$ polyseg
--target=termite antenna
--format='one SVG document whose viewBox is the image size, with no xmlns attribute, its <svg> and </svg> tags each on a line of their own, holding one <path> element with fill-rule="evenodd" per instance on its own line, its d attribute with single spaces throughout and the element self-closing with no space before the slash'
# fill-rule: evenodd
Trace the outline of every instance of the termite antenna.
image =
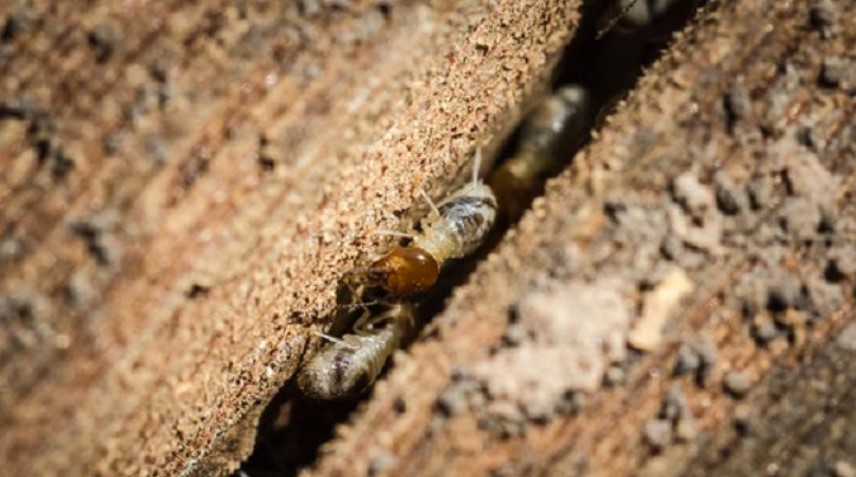
<svg viewBox="0 0 856 477">
<path fill-rule="evenodd" d="M 377 229 L 371 232 L 374 235 L 385 236 L 389 236 L 408 239 L 413 240 L 414 236 L 410 234 L 403 232 L 387 229 Z"/>
<path fill-rule="evenodd" d="M 431 210 L 432 214 L 436 217 L 440 217 L 440 213 L 439 210 L 428 194 L 420 186 L 419 193 L 426 202 Z"/>
<path fill-rule="evenodd" d="M 359 349 L 359 347 L 341 339 L 316 330 L 314 330 L 314 334 L 320 338 L 324 339 L 338 345 L 354 350 Z"/>
<path fill-rule="evenodd" d="M 349 311 L 353 311 L 359 308 L 366 309 L 369 307 L 380 304 L 382 302 L 377 299 L 366 301 L 361 301 L 349 303 L 345 304 L 337 305 L 337 309 L 343 309 Z"/>
<path fill-rule="evenodd" d="M 595 40 L 599 41 L 603 36 L 610 32 L 621 19 L 625 17 L 628 13 L 634 6 L 638 0 L 630 0 L 623 8 L 610 19 L 606 26 L 605 26 L 598 31 L 596 35 Z"/>
<path fill-rule="evenodd" d="M 472 182 L 474 186 L 478 183 L 478 179 L 482 158 L 482 148 L 478 147 L 475 152 L 473 161 Z"/>
</svg>

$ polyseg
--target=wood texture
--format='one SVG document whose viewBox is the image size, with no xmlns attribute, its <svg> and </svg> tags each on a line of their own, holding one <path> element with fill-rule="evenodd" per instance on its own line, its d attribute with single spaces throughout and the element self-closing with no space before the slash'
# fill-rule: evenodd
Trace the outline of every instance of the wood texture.
<svg viewBox="0 0 856 477">
<path fill-rule="evenodd" d="M 550 183 L 546 194 L 453 298 L 422 339 L 397 361 L 387 380 L 377 385 L 370 400 L 325 448 L 316 466 L 304 475 L 802 475 L 805 469 L 827 472 L 853 465 L 852 412 L 841 401 L 854 390 L 853 376 L 830 371 L 847 369 L 852 352 L 831 351 L 812 361 L 853 317 L 853 274 L 830 271 L 852 257 L 856 228 L 854 202 L 853 83 L 828 80 L 829 66 L 841 60 L 852 71 L 854 2 L 824 3 L 830 24 L 817 21 L 822 12 L 804 2 L 711 2 L 696 24 L 676 39 L 667 56 L 651 68 L 592 143 L 575 158 L 573 168 Z M 605 321 L 631 341 L 636 333 L 655 337 L 638 341 L 643 348 L 616 359 L 599 350 L 555 364 L 548 338 L 521 339 L 514 331 L 522 321 L 537 321 L 540 302 L 547 302 L 553 324 L 540 333 L 576 327 L 569 341 L 577 346 L 609 336 L 588 331 L 588 323 Z M 577 382 L 566 373 L 583 373 L 599 364 L 608 367 L 602 383 Z M 523 351 L 545 359 L 513 361 Z M 622 326 L 621 314 L 631 314 L 631 324 Z"/>
<path fill-rule="evenodd" d="M 0 205 L 0 463 L 11 475 L 225 475 L 251 452 L 260 412 L 315 344 L 310 331 L 328 325 L 339 277 L 387 245 L 373 230 L 408 228 L 423 212 L 415 198 L 420 187 L 436 197 L 467 177 L 470 154 L 481 145 L 491 157 L 531 98 L 544 88 L 554 64 L 577 24 L 579 2 L 263 2 L 210 2 L 6 2 L 0 9 Z M 856 242 L 855 7 L 854 2 L 710 1 L 693 26 L 679 36 L 587 147 L 504 239 L 373 391 L 304 475 L 683 475 L 840 473 L 856 465 L 851 401 Z"/>
<path fill-rule="evenodd" d="M 251 449 L 258 412 L 295 370 L 310 332 L 331 312 L 338 277 L 381 246 L 372 230 L 409 225 L 416 190 L 421 187 L 439 196 L 466 168 L 477 141 L 489 144 L 509 131 L 526 99 L 543 86 L 574 24 L 576 3 L 548 1 L 531 8 L 513 1 L 484 4 L 473 2 L 211 2 L 3 2 L 0 10 L 5 23 L 0 46 L 0 208 L 0 283 L 3 326 L 0 335 L 0 461 L 6 472 L 36 475 L 162 475 L 222 473 L 235 466 Z"/>
</svg>

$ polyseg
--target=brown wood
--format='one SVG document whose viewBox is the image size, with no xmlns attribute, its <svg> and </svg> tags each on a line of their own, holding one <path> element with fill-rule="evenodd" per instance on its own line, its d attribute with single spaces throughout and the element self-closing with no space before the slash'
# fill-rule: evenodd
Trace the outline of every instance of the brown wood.
<svg viewBox="0 0 856 477">
<path fill-rule="evenodd" d="M 410 212 L 420 186 L 437 196 L 464 172 L 478 142 L 491 150 L 515 123 L 526 100 L 543 88 L 577 17 L 575 2 L 548 1 L 531 8 L 510 0 L 483 6 L 470 1 L 406 2 L 88 2 L 2 2 L 0 15 L 5 22 L 0 45 L 0 235 L 0 317 L 0 464 L 9 475 L 161 475 L 225 473 L 250 452 L 258 413 L 298 365 L 310 331 L 331 312 L 338 277 L 382 246 L 373 229 L 406 227 L 419 212 Z"/>
<path fill-rule="evenodd" d="M 803 469 L 841 472 L 854 465 L 853 411 L 842 401 L 853 394 L 852 351 L 823 351 L 844 325 L 853 321 L 853 272 L 837 273 L 834 268 L 853 258 L 856 218 L 854 206 L 854 83 L 827 79 L 830 65 L 841 61 L 853 72 L 854 2 L 824 3 L 833 21 L 824 26 L 807 2 L 712 2 L 694 27 L 679 36 L 666 58 L 656 64 L 569 171 L 550 183 L 547 192 L 434 321 L 425 337 L 397 360 L 387 380 L 377 385 L 369 403 L 338 431 L 309 475 L 560 475 L 803 475 Z M 615 319 L 617 307 L 633 315 L 635 333 L 649 307 L 667 315 L 660 341 L 613 364 L 614 384 L 591 390 L 562 374 L 586 370 L 574 362 L 530 361 L 521 369 L 508 365 L 514 349 L 549 358 L 544 337 L 508 348 L 517 320 L 538 319 L 535 303 L 549 302 L 552 320 L 583 329 L 575 339 L 604 337 L 584 330 L 587 323 Z M 691 289 L 670 305 L 656 309 L 653 298 L 687 286 Z M 553 392 L 555 382 L 580 390 L 574 398 Z M 548 409 L 528 410 L 533 398 L 547 399 Z M 591 364 L 608 359 L 598 350 L 586 356 Z"/>
<path fill-rule="evenodd" d="M 340 276 L 387 246 L 375 229 L 406 229 L 422 212 L 416 193 L 423 186 L 435 197 L 467 177 L 470 154 L 481 144 L 490 157 L 531 98 L 540 91 L 578 19 L 578 2 L 467 2 L 203 2 L 65 2 L 0 5 L 5 24 L 0 45 L 0 401 L 0 466 L 12 475 L 225 475 L 251 452 L 258 416 L 308 351 L 312 329 L 328 325 Z M 847 471 L 853 457 L 852 370 L 856 231 L 854 126 L 856 3 L 846 0 L 819 2 L 713 1 L 649 72 L 589 145 L 504 239 L 373 391 L 369 400 L 341 427 L 307 475 L 724 475 Z"/>
</svg>

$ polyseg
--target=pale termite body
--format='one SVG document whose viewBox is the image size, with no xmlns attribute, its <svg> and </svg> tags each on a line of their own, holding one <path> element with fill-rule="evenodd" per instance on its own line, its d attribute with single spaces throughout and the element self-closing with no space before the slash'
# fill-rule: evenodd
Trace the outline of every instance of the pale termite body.
<svg viewBox="0 0 856 477">
<path fill-rule="evenodd" d="M 297 382 L 299 389 L 307 396 L 315 399 L 332 400 L 355 396 L 369 387 L 381 372 L 388 358 L 399 346 L 402 340 L 414 326 L 415 316 L 415 307 L 409 303 L 397 303 L 378 315 L 362 319 L 356 324 L 354 333 L 345 335 L 340 339 L 323 336 L 332 342 L 314 355 L 299 371 Z"/>
<path fill-rule="evenodd" d="M 490 177 L 490 184 L 499 199 L 501 212 L 511 220 L 517 219 L 537 194 L 546 179 L 555 174 L 571 159 L 570 155 L 583 138 L 590 125 L 590 98 L 586 90 L 579 85 L 570 85 L 561 88 L 554 94 L 546 98 L 525 118 L 520 131 L 519 144 L 513 156 L 499 167 Z"/>
<path fill-rule="evenodd" d="M 372 262 L 362 280 L 374 286 L 379 286 L 392 295 L 408 295 L 426 291 L 437 281 L 441 267 L 447 260 L 462 258 L 472 253 L 482 243 L 495 222 L 497 211 L 497 200 L 491 188 L 478 178 L 478 168 L 481 153 L 477 151 L 473 172 L 472 181 L 455 191 L 436 206 L 426 197 L 432 210 L 420 223 L 420 232 L 412 235 L 409 245 L 395 247 L 378 259 Z"/>
</svg>

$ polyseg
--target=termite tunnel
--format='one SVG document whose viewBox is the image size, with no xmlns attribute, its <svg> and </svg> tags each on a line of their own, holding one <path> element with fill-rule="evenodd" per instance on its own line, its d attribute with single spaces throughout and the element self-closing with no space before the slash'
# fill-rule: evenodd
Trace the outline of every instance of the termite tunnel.
<svg viewBox="0 0 856 477">
<path fill-rule="evenodd" d="M 582 20 L 561 60 L 553 81 L 554 91 L 573 89 L 585 92 L 587 104 L 579 126 L 567 128 L 562 135 L 550 139 L 550 153 L 566 159 L 558 164 L 546 163 L 529 175 L 534 178 L 522 186 L 527 190 L 514 190 L 515 203 L 505 206 L 505 213 L 486 242 L 473 256 L 444 270 L 440 280 L 419 302 L 419 322 L 426 323 L 440 312 L 453 289 L 464 282 L 475 267 L 499 242 L 507 229 L 512 226 L 534 198 L 542 193 L 545 181 L 565 168 L 577 151 L 589 141 L 591 131 L 600 127 L 601 120 L 634 85 L 644 68 L 661 55 L 673 33 L 684 27 L 703 2 L 696 0 L 611 0 L 586 2 L 582 10 Z M 355 399 L 325 402 L 303 398 L 290 381 L 278 394 L 267 407 L 260 420 L 254 451 L 233 477 L 292 476 L 315 461 L 321 445 L 332 438 L 335 426 L 346 421 L 359 403 L 370 395 L 370 391 Z M 503 149 L 495 170 L 510 169 L 511 163 L 527 145 L 526 119 L 524 126 L 511 136 Z M 489 180 L 494 188 L 519 187 L 498 175 Z M 503 197 L 510 194 L 497 191 L 502 213 Z M 537 103 L 532 110 L 539 111 Z"/>
</svg>

